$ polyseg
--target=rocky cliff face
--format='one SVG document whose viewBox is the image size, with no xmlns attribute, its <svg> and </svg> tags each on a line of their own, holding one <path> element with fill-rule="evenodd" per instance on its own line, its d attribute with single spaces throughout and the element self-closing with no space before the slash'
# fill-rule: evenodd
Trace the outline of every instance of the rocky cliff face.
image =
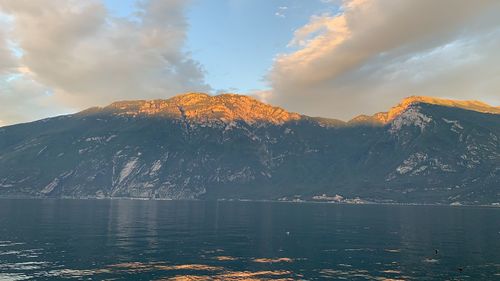
<svg viewBox="0 0 500 281">
<path fill-rule="evenodd" d="M 500 200 L 500 109 L 476 102 L 460 102 L 418 97 L 408 98 L 387 113 L 359 117 L 349 122 L 309 117 L 285 111 L 244 96 L 232 95 L 211 96 L 204 94 L 188 94 L 165 100 L 118 102 L 103 108 L 93 108 L 76 114 L 0 128 L 0 195 L 38 197 L 126 197 L 180 199 L 294 199 L 337 198 L 358 201 L 460 204 L 494 204 Z"/>
<path fill-rule="evenodd" d="M 412 96 L 402 100 L 399 104 L 393 107 L 387 112 L 381 112 L 370 116 L 362 115 L 355 118 L 350 122 L 365 122 L 385 124 L 389 123 L 412 108 L 421 104 L 433 105 L 452 108 L 456 108 L 473 111 L 484 113 L 500 114 L 500 107 L 494 107 L 478 101 L 461 101 L 444 99 L 421 96 Z"/>
<path fill-rule="evenodd" d="M 212 96 L 202 93 L 192 93 L 178 96 L 166 100 L 136 101 L 126 101 L 114 103 L 102 109 L 94 108 L 94 110 L 100 110 L 117 115 L 134 117 L 141 116 L 163 116 L 200 123 L 215 122 L 229 123 L 239 121 L 249 124 L 262 123 L 268 123 L 276 125 L 303 118 L 299 114 L 287 112 L 281 108 L 268 105 L 246 96 L 231 94 L 225 94 L 216 96 Z"/>
</svg>

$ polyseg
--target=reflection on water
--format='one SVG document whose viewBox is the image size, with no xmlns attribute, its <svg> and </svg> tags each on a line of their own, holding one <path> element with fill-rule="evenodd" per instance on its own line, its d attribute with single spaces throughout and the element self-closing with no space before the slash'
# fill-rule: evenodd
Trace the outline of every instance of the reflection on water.
<svg viewBox="0 0 500 281">
<path fill-rule="evenodd" d="M 151 272 L 172 272 L 176 275 L 167 279 L 157 279 L 160 280 L 243 280 L 261 280 L 281 278 L 285 278 L 288 280 L 294 280 L 289 278 L 293 273 L 289 271 L 231 271 L 219 266 L 212 266 L 200 264 L 169 265 L 162 263 L 146 263 L 134 262 L 132 263 L 126 263 L 111 265 L 107 268 L 91 270 L 67 270 L 51 271 L 48 275 L 55 277 L 59 277 L 72 278 L 90 276 L 96 277 L 98 275 L 112 274 L 117 275 L 126 275 Z"/>
<path fill-rule="evenodd" d="M 500 210 L 488 208 L 460 208 L 421 206 L 365 206 L 247 202 L 192 202 L 104 200 L 0 200 L 0 280 L 314 280 L 327 278 L 353 280 L 491 280 L 500 279 Z"/>
<path fill-rule="evenodd" d="M 292 259 L 288 258 L 276 258 L 272 259 L 268 258 L 256 258 L 258 259 L 254 259 L 253 262 L 262 263 L 273 263 L 288 262 L 292 262 Z"/>
</svg>

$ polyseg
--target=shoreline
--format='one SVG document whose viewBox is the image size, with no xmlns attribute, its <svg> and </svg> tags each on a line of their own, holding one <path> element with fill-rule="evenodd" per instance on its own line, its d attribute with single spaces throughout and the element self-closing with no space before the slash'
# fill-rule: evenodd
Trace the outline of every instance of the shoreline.
<svg viewBox="0 0 500 281">
<path fill-rule="evenodd" d="M 368 201 L 361 203 L 337 202 L 316 201 L 310 200 L 303 200 L 299 201 L 289 200 L 251 199 L 178 199 L 156 198 L 123 197 L 105 197 L 101 198 L 95 197 L 36 197 L 10 196 L 0 196 L 0 200 L 80 200 L 111 201 L 115 200 L 124 201 L 155 201 L 198 202 L 226 202 L 230 203 L 234 202 L 253 203 L 277 203 L 300 204 L 310 204 L 333 205 L 365 206 L 381 205 L 384 206 L 420 206 L 443 207 L 473 207 L 500 208 L 500 205 L 468 204 L 454 205 L 450 204 L 428 203 L 414 203 L 392 202 L 378 202 Z"/>
</svg>

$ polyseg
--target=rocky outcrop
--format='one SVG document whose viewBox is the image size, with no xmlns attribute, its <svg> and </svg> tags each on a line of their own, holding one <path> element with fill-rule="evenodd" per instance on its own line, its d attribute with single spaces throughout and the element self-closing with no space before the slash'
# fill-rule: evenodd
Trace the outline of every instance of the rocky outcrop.
<svg viewBox="0 0 500 281">
<path fill-rule="evenodd" d="M 354 123 L 363 123 L 386 124 L 391 122 L 412 108 L 418 108 L 418 104 L 427 104 L 440 106 L 453 108 L 457 108 L 485 113 L 500 114 L 500 107 L 491 106 L 479 101 L 463 101 L 444 99 L 422 96 L 412 96 L 402 100 L 399 104 L 393 107 L 387 112 L 383 112 L 377 113 L 372 116 L 361 115 L 356 117 L 349 122 Z"/>
<path fill-rule="evenodd" d="M 102 109 L 104 111 L 110 111 L 118 115 L 131 116 L 147 115 L 166 116 L 201 123 L 209 121 L 218 121 L 228 123 L 235 121 L 242 121 L 248 124 L 253 124 L 259 122 L 274 124 L 280 124 L 301 119 L 301 115 L 288 112 L 281 108 L 268 105 L 247 96 L 232 94 L 226 94 L 215 96 L 202 93 L 191 93 L 178 96 L 165 100 L 135 101 L 130 102 L 126 101 L 114 103 Z"/>
</svg>

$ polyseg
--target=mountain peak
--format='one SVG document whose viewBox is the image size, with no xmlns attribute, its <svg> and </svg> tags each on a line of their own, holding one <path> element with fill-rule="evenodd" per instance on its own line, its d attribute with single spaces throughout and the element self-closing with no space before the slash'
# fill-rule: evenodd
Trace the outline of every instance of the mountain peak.
<svg viewBox="0 0 500 281">
<path fill-rule="evenodd" d="M 431 97 L 425 96 L 411 96 L 406 98 L 405 98 L 397 105 L 393 107 L 387 112 L 382 112 L 374 114 L 372 118 L 375 122 L 382 123 L 389 123 L 404 112 L 409 108 L 414 105 L 419 104 L 428 104 L 449 107 L 457 108 L 485 113 L 500 114 L 500 107 L 495 107 L 479 101 L 473 100 L 467 100 L 463 101 L 459 100 L 454 100 Z M 353 119 L 354 121 L 367 119 L 366 115 L 362 118 L 357 117 Z"/>
<path fill-rule="evenodd" d="M 282 124 L 289 121 L 301 119 L 301 115 L 295 113 L 291 113 L 281 108 L 265 104 L 253 98 L 247 96 L 234 94 L 223 94 L 214 96 L 204 93 L 187 93 L 164 100 L 159 99 L 155 100 L 124 101 L 116 102 L 104 108 L 116 114 L 128 116 L 145 115 L 156 115 L 187 119 L 187 120 L 200 122 L 213 121 L 231 122 L 234 121 L 243 121 L 250 124 L 257 122 L 263 122 L 277 124 Z"/>
<path fill-rule="evenodd" d="M 419 103 L 423 103 L 444 106 L 450 107 L 454 107 L 486 113 L 500 113 L 500 107 L 497 107 L 486 104 L 486 103 L 475 100 L 455 100 L 439 98 L 423 96 L 411 96 L 404 99 L 400 104 L 403 105 L 407 104 L 407 105 Z"/>
<path fill-rule="evenodd" d="M 228 93 L 216 95 L 195 92 L 178 95 L 167 99 L 124 101 L 115 102 L 103 108 L 92 108 L 83 112 L 90 113 L 104 111 L 123 116 L 129 116 L 154 115 L 187 120 L 201 123 L 209 121 L 219 121 L 227 123 L 234 121 L 243 121 L 249 124 L 253 124 L 258 122 L 278 124 L 301 119 L 307 116 L 289 112 L 281 108 L 264 103 L 248 96 Z M 445 99 L 425 96 L 411 96 L 406 98 L 386 112 L 380 112 L 371 116 L 361 115 L 352 119 L 349 123 L 354 124 L 358 123 L 385 124 L 389 123 L 415 105 L 426 104 L 457 108 L 485 113 L 500 114 L 500 107 L 491 106 L 483 102 L 472 100 L 465 101 Z M 324 118 L 313 118 L 321 123 L 335 124 L 343 122 L 337 120 Z"/>
</svg>

